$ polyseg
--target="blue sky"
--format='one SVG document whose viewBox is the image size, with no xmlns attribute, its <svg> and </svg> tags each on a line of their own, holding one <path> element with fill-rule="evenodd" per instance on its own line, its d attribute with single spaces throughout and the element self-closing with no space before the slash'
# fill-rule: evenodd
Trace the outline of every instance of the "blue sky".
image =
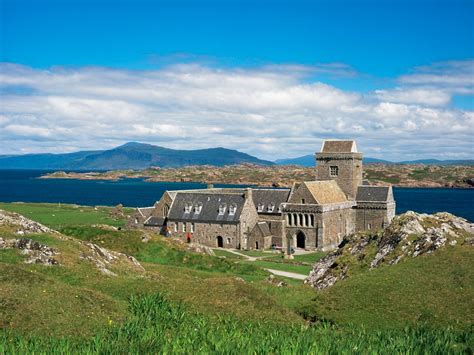
<svg viewBox="0 0 474 355">
<path fill-rule="evenodd" d="M 2 102 L 0 108 L 0 138 L 11 142 L 7 147 L 0 148 L 0 154 L 43 151 L 66 151 L 85 148 L 108 147 L 131 139 L 180 148 L 196 148 L 213 143 L 239 149 L 258 156 L 280 158 L 314 151 L 324 137 L 345 138 L 351 131 L 370 155 L 400 159 L 415 157 L 466 158 L 472 155 L 471 123 L 473 113 L 474 1 L 388 1 L 358 1 L 352 0 L 318 1 L 49 1 L 0 0 L 0 49 Z M 321 127 L 313 130 L 288 130 L 285 115 L 304 124 Z M 126 115 L 121 119 L 108 117 L 107 112 L 115 112 L 118 104 L 126 112 L 142 115 L 134 119 Z M 81 122 L 88 125 L 93 116 L 97 125 L 94 134 L 81 131 Z M 156 92 L 155 87 L 172 87 L 176 96 Z M 143 102 L 131 89 L 144 95 L 156 96 L 154 102 Z M 439 144 L 427 150 L 425 142 L 438 138 Z M 246 122 L 249 131 L 231 125 L 236 121 Z M 113 94 L 110 89 L 121 87 L 130 95 Z M 59 140 L 58 121 L 63 134 L 78 137 Z M 184 131 L 192 125 L 199 130 L 194 136 Z M 246 95 L 257 101 L 252 105 L 244 105 Z M 192 97 L 187 104 L 179 101 L 183 94 Z M 123 128 L 115 132 L 110 126 L 112 121 Z M 420 142 L 419 151 L 414 151 L 411 142 Z M 218 101 L 199 94 L 206 91 Z M 263 116 L 248 123 L 246 117 Z M 193 92 L 188 92 L 190 85 L 199 85 Z M 291 137 L 281 137 L 281 130 L 285 130 Z M 269 122 L 279 130 L 268 130 Z M 344 104 L 355 109 L 341 110 Z M 340 126 L 331 130 L 329 122 Z M 379 150 L 386 145 L 390 152 Z M 79 89 L 70 90 L 76 83 Z"/>
</svg>

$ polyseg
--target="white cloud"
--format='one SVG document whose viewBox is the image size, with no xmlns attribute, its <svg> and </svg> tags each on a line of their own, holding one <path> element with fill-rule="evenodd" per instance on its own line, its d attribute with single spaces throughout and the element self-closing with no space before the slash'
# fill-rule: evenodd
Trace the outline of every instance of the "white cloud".
<svg viewBox="0 0 474 355">
<path fill-rule="evenodd" d="M 380 157 L 404 159 L 406 155 L 418 153 L 422 156 L 439 156 L 447 151 L 462 157 L 472 155 L 471 137 L 474 118 L 472 112 L 446 108 L 454 91 L 471 89 L 459 86 L 448 90 L 427 86 L 425 82 L 406 84 L 406 77 L 399 78 L 402 86 L 392 89 L 377 90 L 369 95 L 344 90 L 309 78 L 316 73 L 352 76 L 351 68 L 338 63 L 314 66 L 292 65 L 277 65 L 258 68 L 216 68 L 195 64 L 172 65 L 159 70 L 137 71 L 94 67 L 37 69 L 11 64 L 0 65 L 0 88 L 16 87 L 15 94 L 4 94 L 0 103 L 0 139 L 3 143 L 0 154 L 28 151 L 58 151 L 62 145 L 64 150 L 109 148 L 130 140 L 144 141 L 173 148 L 190 149 L 220 146 L 237 149 L 268 159 L 306 154 L 318 150 L 323 138 L 357 138 L 359 147 Z M 437 145 L 431 144 L 436 137 Z"/>
</svg>

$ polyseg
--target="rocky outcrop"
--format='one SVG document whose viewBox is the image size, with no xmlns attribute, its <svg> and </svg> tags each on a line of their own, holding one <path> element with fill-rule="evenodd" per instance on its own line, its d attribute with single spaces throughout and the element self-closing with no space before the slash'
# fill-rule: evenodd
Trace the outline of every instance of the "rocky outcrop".
<svg viewBox="0 0 474 355">
<path fill-rule="evenodd" d="M 109 250 L 92 243 L 82 241 L 63 235 L 58 232 L 18 214 L 0 210 L 0 226 L 6 226 L 13 229 L 17 235 L 40 233 L 47 233 L 50 235 L 74 245 L 76 251 L 73 255 L 73 259 L 87 260 L 93 264 L 101 273 L 112 276 L 118 275 L 113 270 L 129 271 L 137 273 L 141 273 L 146 271 L 134 257 L 121 253 Z M 55 257 L 61 254 L 59 250 L 51 247 L 29 238 L 21 238 L 17 239 L 4 237 L 0 237 L 0 249 L 19 249 L 27 256 L 26 263 L 35 263 L 47 265 L 60 265 L 59 261 Z"/>
<path fill-rule="evenodd" d="M 47 265 L 59 265 L 59 262 L 53 257 L 58 254 L 58 251 L 45 245 L 31 239 L 26 238 L 14 239 L 4 239 L 0 236 L 0 249 L 18 249 L 22 250 L 22 253 L 28 256 L 25 262 L 27 263 L 31 263 Z"/>
<path fill-rule="evenodd" d="M 429 254 L 448 245 L 453 246 L 459 244 L 473 245 L 474 237 L 474 225 L 466 220 L 444 212 L 431 215 L 417 213 L 409 211 L 394 218 L 392 222 L 384 231 L 372 232 L 360 232 L 344 238 L 337 250 L 330 253 L 317 262 L 305 282 L 318 289 L 324 289 L 347 277 L 350 270 L 359 267 L 373 269 L 383 264 L 393 265 L 399 263 L 403 258 L 412 257 L 417 257 L 424 254 Z"/>
<path fill-rule="evenodd" d="M 16 234 L 21 235 L 32 233 L 59 233 L 37 222 L 31 220 L 19 214 L 0 210 L 0 225 L 4 225 L 14 227 Z"/>
<path fill-rule="evenodd" d="M 81 254 L 80 258 L 92 262 L 96 266 L 98 270 L 104 274 L 111 276 L 117 276 L 114 272 L 110 270 L 110 267 L 118 263 L 123 262 L 131 264 L 136 271 L 144 272 L 144 268 L 140 264 L 135 258 L 122 253 L 111 251 L 92 243 L 83 243 L 86 248 Z"/>
</svg>

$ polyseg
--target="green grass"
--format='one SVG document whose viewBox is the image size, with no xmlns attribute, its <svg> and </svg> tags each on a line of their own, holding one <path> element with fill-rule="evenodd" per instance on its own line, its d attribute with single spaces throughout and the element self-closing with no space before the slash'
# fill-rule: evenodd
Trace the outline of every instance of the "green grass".
<svg viewBox="0 0 474 355">
<path fill-rule="evenodd" d="M 239 250 L 238 252 L 245 255 L 253 257 L 270 257 L 274 254 L 276 254 L 276 253 L 260 251 L 256 250 Z"/>
<path fill-rule="evenodd" d="M 248 353 L 256 354 L 271 353 L 316 353 L 320 354 L 353 353 L 416 353 L 433 354 L 470 352 L 469 347 L 473 335 L 466 331 L 454 331 L 450 329 L 433 329 L 426 327 L 410 328 L 380 332 L 356 327 L 339 328 L 325 324 L 306 326 L 257 321 L 242 322 L 230 317 L 211 318 L 203 314 L 192 312 L 182 303 L 170 301 L 158 294 L 140 297 L 131 297 L 129 303 L 130 315 L 125 323 L 116 325 L 112 321 L 99 333 L 88 339 L 40 337 L 19 335 L 6 332 L 0 333 L 0 353 L 124 353 L 198 353 L 202 354 L 215 353 L 237 354 Z"/>
<path fill-rule="evenodd" d="M 244 257 L 230 252 L 223 249 L 213 249 L 215 255 L 219 257 L 224 257 L 232 259 L 243 259 Z"/>
<path fill-rule="evenodd" d="M 472 253 L 472 246 L 449 247 L 438 251 L 431 255 L 426 255 L 415 258 L 406 258 L 394 266 L 387 266 L 352 274 L 349 278 L 337 283 L 333 287 L 316 293 L 304 312 L 317 318 L 328 319 L 338 324 L 362 324 L 369 327 L 391 328 L 426 322 L 434 326 L 449 326 L 466 327 L 474 323 L 474 273 Z"/>
<path fill-rule="evenodd" d="M 111 207 L 96 207 L 98 208 L 84 206 L 61 204 L 37 203 L 0 203 L 0 209 L 8 211 L 15 212 L 55 229 L 70 225 L 81 225 L 106 224 L 119 227 L 124 226 L 126 221 L 123 219 L 115 219 L 110 216 Z M 130 212 L 130 209 L 125 209 L 126 212 Z"/>
<path fill-rule="evenodd" d="M 326 255 L 326 253 L 324 252 L 316 252 L 312 253 L 308 253 L 299 255 L 294 255 L 294 261 L 308 263 L 313 264 L 320 260 L 322 257 Z"/>
</svg>

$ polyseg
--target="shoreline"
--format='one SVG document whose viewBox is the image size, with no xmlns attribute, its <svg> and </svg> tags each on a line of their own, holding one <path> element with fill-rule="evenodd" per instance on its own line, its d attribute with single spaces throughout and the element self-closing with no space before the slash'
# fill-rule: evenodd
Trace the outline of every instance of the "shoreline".
<svg viewBox="0 0 474 355">
<path fill-rule="evenodd" d="M 72 180 L 95 181 L 110 181 L 114 182 L 132 179 L 140 179 L 144 182 L 183 183 L 195 183 L 207 185 L 211 184 L 246 185 L 256 186 L 257 187 L 290 188 L 293 184 L 284 184 L 267 181 L 253 181 L 240 178 L 236 180 L 209 180 L 187 179 L 179 178 L 173 179 L 168 176 L 161 178 L 147 174 L 143 174 L 139 173 L 130 175 L 126 174 L 111 172 L 105 172 L 101 173 L 91 172 L 78 173 L 72 172 L 68 173 L 60 172 L 55 172 L 42 175 L 35 179 L 57 179 Z M 466 183 L 442 184 L 436 182 L 426 181 L 421 181 L 418 183 L 411 181 L 408 183 L 388 183 L 383 181 L 368 179 L 369 185 L 378 186 L 390 186 L 398 188 L 418 188 L 441 189 L 464 189 L 469 190 L 474 188 L 474 186 Z"/>
</svg>

